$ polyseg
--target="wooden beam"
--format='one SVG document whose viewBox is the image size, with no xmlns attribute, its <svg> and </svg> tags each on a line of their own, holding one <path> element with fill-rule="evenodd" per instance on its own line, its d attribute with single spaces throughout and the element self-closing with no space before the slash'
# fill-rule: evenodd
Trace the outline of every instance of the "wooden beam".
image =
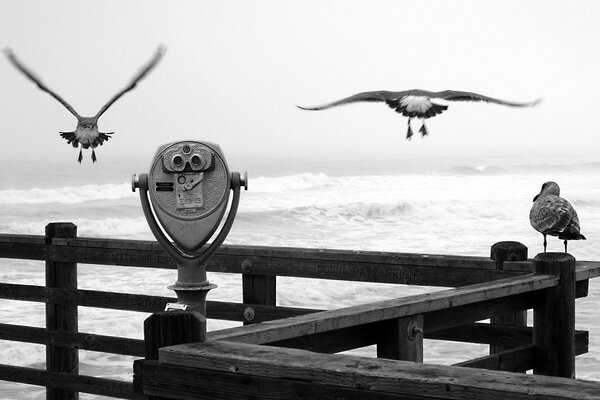
<svg viewBox="0 0 600 400">
<path fill-rule="evenodd" d="M 76 305 L 49 301 L 46 305 L 46 327 L 49 331 L 56 330 L 78 332 L 78 309 Z M 78 350 L 74 348 L 67 348 L 50 344 L 46 348 L 46 371 L 75 374 L 79 373 L 79 361 Z M 46 287 L 73 290 L 77 290 L 77 264 L 73 262 L 46 261 Z M 46 226 L 46 244 L 51 244 L 55 238 L 75 238 L 77 234 L 77 227 L 71 223 L 51 223 Z M 74 391 L 55 388 L 47 388 L 47 400 L 78 400 L 78 393 Z"/>
<path fill-rule="evenodd" d="M 504 270 L 504 265 L 506 261 L 523 261 L 527 260 L 528 249 L 525 245 L 519 242 L 511 241 L 496 242 L 491 248 L 491 259 L 497 262 L 496 268 L 499 270 Z M 491 317 L 490 322 L 493 324 L 501 324 L 515 326 L 527 326 L 527 309 L 514 312 L 493 316 Z M 506 347 L 494 345 L 490 345 L 490 354 L 498 353 L 509 349 Z"/>
<path fill-rule="evenodd" d="M 0 339 L 48 345 L 50 344 L 65 348 L 75 348 L 117 354 L 140 356 L 144 356 L 144 345 L 143 340 L 109 336 L 80 332 L 73 332 L 56 330 L 50 331 L 43 328 L 5 324 L 0 324 Z"/>
<path fill-rule="evenodd" d="M 443 286 L 451 287 L 503 278 L 530 272 L 532 261 L 504 261 L 502 271 L 495 271 L 496 262 L 483 257 L 363 251 L 313 249 L 276 247 L 226 245 L 221 247 L 208 263 L 207 271 L 241 273 L 243 261 L 251 261 L 256 267 L 255 273 L 263 275 L 380 282 Z M 68 262 L 77 262 L 91 264 L 119 265 L 152 268 L 176 269 L 176 264 L 155 241 L 89 238 L 80 238 L 55 240 L 52 246 L 45 245 L 43 236 L 0 234 L 0 257 L 9 258 L 35 259 Z M 578 261 L 578 281 L 600 276 L 600 262 Z"/>
<path fill-rule="evenodd" d="M 419 362 L 423 362 L 423 315 L 412 315 L 407 317 L 395 319 L 383 322 L 381 327 L 376 331 L 378 335 L 377 348 L 377 358 L 383 358 Z"/>
<path fill-rule="evenodd" d="M 68 289 L 48 288 L 40 286 L 0 283 L 0 298 L 14 300 L 44 302 L 52 302 L 68 304 L 76 304 L 82 306 L 149 313 L 163 311 L 167 302 L 177 302 L 177 298 L 173 297 L 151 296 L 146 295 L 99 291 L 78 289 L 79 290 Z M 237 321 L 245 321 L 244 311 L 249 305 L 238 303 L 214 301 L 207 301 L 207 318 Z M 251 305 L 254 310 L 256 322 L 260 322 L 317 312 L 322 310 L 291 307 Z"/>
<path fill-rule="evenodd" d="M 556 286 L 559 279 L 555 276 L 527 275 L 497 281 L 430 293 L 370 303 L 365 305 L 361 305 L 268 322 L 263 324 L 227 329 L 209 333 L 209 337 L 213 340 L 232 340 L 244 342 L 261 344 L 348 327 L 420 314 L 440 312 L 450 315 L 453 308 L 471 305 L 484 302 L 491 302 L 522 295 L 529 295 L 538 290 Z M 474 320 L 457 323 L 471 322 Z"/>
<path fill-rule="evenodd" d="M 264 275 L 258 275 L 254 274 L 254 266 L 252 262 L 245 259 L 242 263 L 242 300 L 246 305 L 244 312 L 244 324 L 250 324 L 260 322 L 256 317 L 254 305 L 271 306 L 276 306 L 276 276 Z"/>
<path fill-rule="evenodd" d="M 78 375 L 63 373 L 52 373 L 39 369 L 26 367 L 12 366 L 0 364 L 0 380 L 4 380 L 9 381 L 32 385 L 43 386 L 58 389 L 64 389 L 76 392 L 80 392 L 117 398 L 136 400 L 144 400 L 144 396 L 134 393 L 132 383 L 83 375 Z"/>
<path fill-rule="evenodd" d="M 536 350 L 535 345 L 529 344 L 494 353 L 489 355 L 455 364 L 454 366 L 494 370 L 517 372 L 524 372 L 534 367 L 536 360 Z"/>
<path fill-rule="evenodd" d="M 533 333 L 532 328 L 527 328 L 529 331 L 529 336 L 530 340 L 525 344 L 500 352 L 455 364 L 457 366 L 517 372 L 524 372 L 533 369 L 536 365 L 536 348 L 533 343 Z M 577 331 L 575 337 L 575 354 L 580 355 L 588 352 L 589 335 L 587 331 Z"/>
<path fill-rule="evenodd" d="M 575 269 L 575 260 L 570 254 L 558 253 L 539 253 L 534 259 L 535 272 L 539 274 L 555 274 L 560 277 L 560 284 L 555 288 L 545 290 L 534 310 L 534 343 L 537 349 L 537 360 L 533 373 L 570 378 L 575 378 L 575 290 L 576 284 Z"/>
<path fill-rule="evenodd" d="M 250 399 L 261 389 L 263 398 L 297 399 L 306 395 L 302 390 L 311 390 L 308 398 L 331 399 L 338 397 L 400 399 L 460 399 L 521 400 L 539 398 L 551 400 L 582 399 L 596 399 L 600 397 L 600 383 L 595 382 L 476 369 L 342 355 L 328 355 L 299 350 L 221 341 L 173 346 L 161 349 L 159 353 L 159 363 L 144 365 L 144 387 L 159 395 L 176 394 L 182 398 L 205 398 L 209 395 L 217 399 L 229 398 Z M 219 381 L 228 383 L 218 388 L 214 385 Z M 302 383 L 308 386 L 294 386 L 293 383 Z"/>
</svg>

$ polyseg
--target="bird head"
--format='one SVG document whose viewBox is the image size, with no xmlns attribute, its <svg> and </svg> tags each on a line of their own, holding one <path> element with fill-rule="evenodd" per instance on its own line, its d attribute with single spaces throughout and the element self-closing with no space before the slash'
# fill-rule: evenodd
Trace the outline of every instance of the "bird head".
<svg viewBox="0 0 600 400">
<path fill-rule="evenodd" d="M 559 186 L 556 182 L 550 181 L 543 183 L 540 193 L 533 198 L 533 202 L 535 202 L 539 197 L 549 195 L 554 195 L 559 196 L 560 194 L 560 190 Z"/>
</svg>

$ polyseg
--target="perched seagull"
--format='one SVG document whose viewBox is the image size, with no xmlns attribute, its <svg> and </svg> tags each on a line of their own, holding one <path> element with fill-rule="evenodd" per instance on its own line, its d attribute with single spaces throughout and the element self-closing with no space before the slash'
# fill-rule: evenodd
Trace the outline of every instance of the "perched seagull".
<svg viewBox="0 0 600 400">
<path fill-rule="evenodd" d="M 408 118 L 408 129 L 406 138 L 410 140 L 413 134 L 411 127 L 411 121 L 416 118 L 422 120 L 422 124 L 419 132 L 425 137 L 428 133 L 425 124 L 425 120 L 440 114 L 448 108 L 448 105 L 438 104 L 431 100 L 438 99 L 449 101 L 481 101 L 515 107 L 529 107 L 534 106 L 539 103 L 541 99 L 525 103 L 513 102 L 501 100 L 470 92 L 449 90 L 434 92 L 417 89 L 409 90 L 396 92 L 386 91 L 380 91 L 362 92 L 346 98 L 319 106 L 311 107 L 298 107 L 305 110 L 321 110 L 345 104 L 357 102 L 384 102 L 390 107 Z"/>
<path fill-rule="evenodd" d="M 534 229 L 543 234 L 544 238 L 544 253 L 547 245 L 546 235 L 556 236 L 560 239 L 564 239 L 565 253 L 567 252 L 567 240 L 585 240 L 586 238 L 580 232 L 580 223 L 576 212 L 572 205 L 566 200 L 560 197 L 560 189 L 557 183 L 549 181 L 543 184 L 540 193 L 533 198 L 534 203 L 530 211 L 529 219 L 531 224 Z"/>
<path fill-rule="evenodd" d="M 136 87 L 137 83 L 154 68 L 164 53 L 165 48 L 159 45 L 152 59 L 134 76 L 129 85 L 112 97 L 100 110 L 94 117 L 84 117 L 78 114 L 71 105 L 60 96 L 46 86 L 35 74 L 19 61 L 11 49 L 5 48 L 4 53 L 13 65 L 28 78 L 34 82 L 41 90 L 48 93 L 57 100 L 70 112 L 77 118 L 77 125 L 74 132 L 59 132 L 61 136 L 76 149 L 81 143 L 81 148 L 79 153 L 78 162 L 81 163 L 82 157 L 82 150 L 92 147 L 92 153 L 91 157 L 93 162 L 97 160 L 94 149 L 99 145 L 102 145 L 105 140 L 107 141 L 114 132 L 99 132 L 97 123 L 100 116 L 116 101 L 123 95 Z"/>
</svg>

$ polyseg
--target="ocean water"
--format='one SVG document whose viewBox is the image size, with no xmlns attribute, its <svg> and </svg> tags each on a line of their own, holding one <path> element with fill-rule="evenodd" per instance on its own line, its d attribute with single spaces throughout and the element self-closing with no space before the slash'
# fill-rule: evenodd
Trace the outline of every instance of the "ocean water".
<svg viewBox="0 0 600 400">
<path fill-rule="evenodd" d="M 586 241 L 569 242 L 569 252 L 580 260 L 600 260 L 600 248 L 595 242 L 600 236 L 600 163 L 525 164 L 517 160 L 485 165 L 454 160 L 441 160 L 427 164 L 390 159 L 367 163 L 357 160 L 311 160 L 273 159 L 230 159 L 230 170 L 250 172 L 249 191 L 243 191 L 237 218 L 225 243 L 232 244 L 262 245 L 488 256 L 492 243 L 505 240 L 520 241 L 528 247 L 530 258 L 542 250 L 542 235 L 530 228 L 528 216 L 533 197 L 545 181 L 554 180 L 562 187 L 562 193 L 577 209 Z M 57 163 L 4 175 L 0 189 L 0 233 L 42 235 L 48 222 L 70 221 L 78 225 L 78 236 L 154 240 L 142 214 L 138 194 L 131 191 L 130 173 L 148 172 L 149 159 L 124 163 L 96 164 Z M 336 308 L 440 289 L 392 285 L 279 278 L 277 298 L 280 305 L 316 308 Z M 84 288 L 171 296 L 166 287 L 175 280 L 175 272 L 107 266 L 80 265 L 79 286 Z M 577 377 L 600 381 L 600 323 L 594 314 L 600 305 L 600 280 L 592 280 L 588 297 L 577 301 L 577 329 L 590 330 L 590 352 L 577 358 Z M 80 332 L 142 338 L 142 323 L 148 314 L 80 308 Z M 132 357 L 80 351 L 81 373 L 130 381 Z M 487 354 L 487 346 L 426 340 L 424 354 L 426 363 L 450 364 Z M 0 282 L 44 285 L 43 262 L 0 259 Z M 44 327 L 44 304 L 0 300 L 0 322 Z M 44 367 L 45 347 L 1 340 L 0 363 L 27 366 Z M 239 277 L 222 274 L 210 274 L 209 279 L 220 286 L 208 294 L 210 300 L 241 301 L 241 282 Z M 38 398 L 44 390 L 37 387 L 0 382 L 0 398 Z M 209 330 L 235 326 L 232 322 L 209 320 Z M 562 241 L 549 237 L 549 251 L 563 251 Z M 357 351 L 360 355 L 373 355 L 373 348 Z M 82 394 L 81 399 L 100 397 Z M 11 171 L 6 165 L 0 165 L 4 171 Z"/>
</svg>

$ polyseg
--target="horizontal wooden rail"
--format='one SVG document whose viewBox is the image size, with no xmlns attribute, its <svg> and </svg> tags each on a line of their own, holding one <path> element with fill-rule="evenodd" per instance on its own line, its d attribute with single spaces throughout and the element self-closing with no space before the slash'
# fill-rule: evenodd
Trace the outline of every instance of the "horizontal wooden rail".
<svg viewBox="0 0 600 400">
<path fill-rule="evenodd" d="M 239 273 L 273 276 L 287 276 L 311 278 L 453 287 L 489 281 L 531 272 L 531 261 L 505 262 L 502 270 L 498 270 L 496 261 L 482 257 L 364 251 L 266 247 L 260 246 L 231 246 L 223 245 L 208 263 L 207 270 L 214 272 Z M 0 234 L 0 257 L 95 264 L 174 269 L 176 264 L 155 241 L 84 238 L 55 238 L 48 244 L 43 236 Z M 587 270 L 588 278 L 600 276 L 600 262 L 578 261 L 577 266 Z"/>
<path fill-rule="evenodd" d="M 166 303 L 176 302 L 178 298 L 133 294 L 77 289 L 59 289 L 40 286 L 0 283 L 0 299 L 5 299 L 46 303 L 73 304 L 81 306 L 150 313 L 163 311 Z M 257 322 L 290 317 L 320 311 L 315 309 L 276 306 L 246 305 L 241 303 L 214 301 L 207 301 L 207 314 L 208 318 L 236 321 L 245 321 L 244 313 L 247 308 L 251 306 L 256 315 L 254 319 Z"/>
<path fill-rule="evenodd" d="M 444 366 L 342 355 L 325 355 L 300 350 L 222 341 L 208 341 L 204 343 L 183 344 L 159 349 L 159 361 L 147 361 L 138 365 L 133 379 L 143 386 L 144 393 L 157 396 L 177 394 L 181 398 L 210 399 L 221 398 L 263 398 L 266 392 L 271 398 L 286 399 L 297 399 L 300 392 L 304 398 L 319 399 L 348 398 L 375 399 L 496 399 L 529 400 L 533 398 L 542 398 L 546 400 L 590 399 L 600 399 L 600 383 L 580 380 L 503 372 L 450 366 Z"/>
<path fill-rule="evenodd" d="M 0 364 L 0 380 L 4 380 L 33 385 L 65 389 L 77 392 L 81 392 L 117 398 L 136 400 L 142 400 L 147 398 L 134 392 L 132 383 L 83 375 L 77 375 L 65 373 L 49 372 L 44 370 L 33 368 L 13 366 Z"/>
<path fill-rule="evenodd" d="M 261 324 L 210 332 L 208 338 L 214 340 L 228 340 L 258 344 L 268 343 L 345 328 L 414 315 L 438 312 L 449 314 L 450 309 L 524 294 L 529 295 L 536 291 L 557 286 L 559 277 L 551 275 L 526 275 L 480 284 L 388 300 L 305 315 Z M 471 321 L 463 321 L 459 324 Z"/>
<path fill-rule="evenodd" d="M 144 341 L 140 339 L 135 339 L 102 335 L 80 332 L 72 332 L 56 330 L 49 330 L 45 328 L 6 324 L 0 324 L 0 339 L 47 345 L 51 344 L 59 347 L 76 348 L 93 351 L 143 357 L 144 355 Z"/>
</svg>

